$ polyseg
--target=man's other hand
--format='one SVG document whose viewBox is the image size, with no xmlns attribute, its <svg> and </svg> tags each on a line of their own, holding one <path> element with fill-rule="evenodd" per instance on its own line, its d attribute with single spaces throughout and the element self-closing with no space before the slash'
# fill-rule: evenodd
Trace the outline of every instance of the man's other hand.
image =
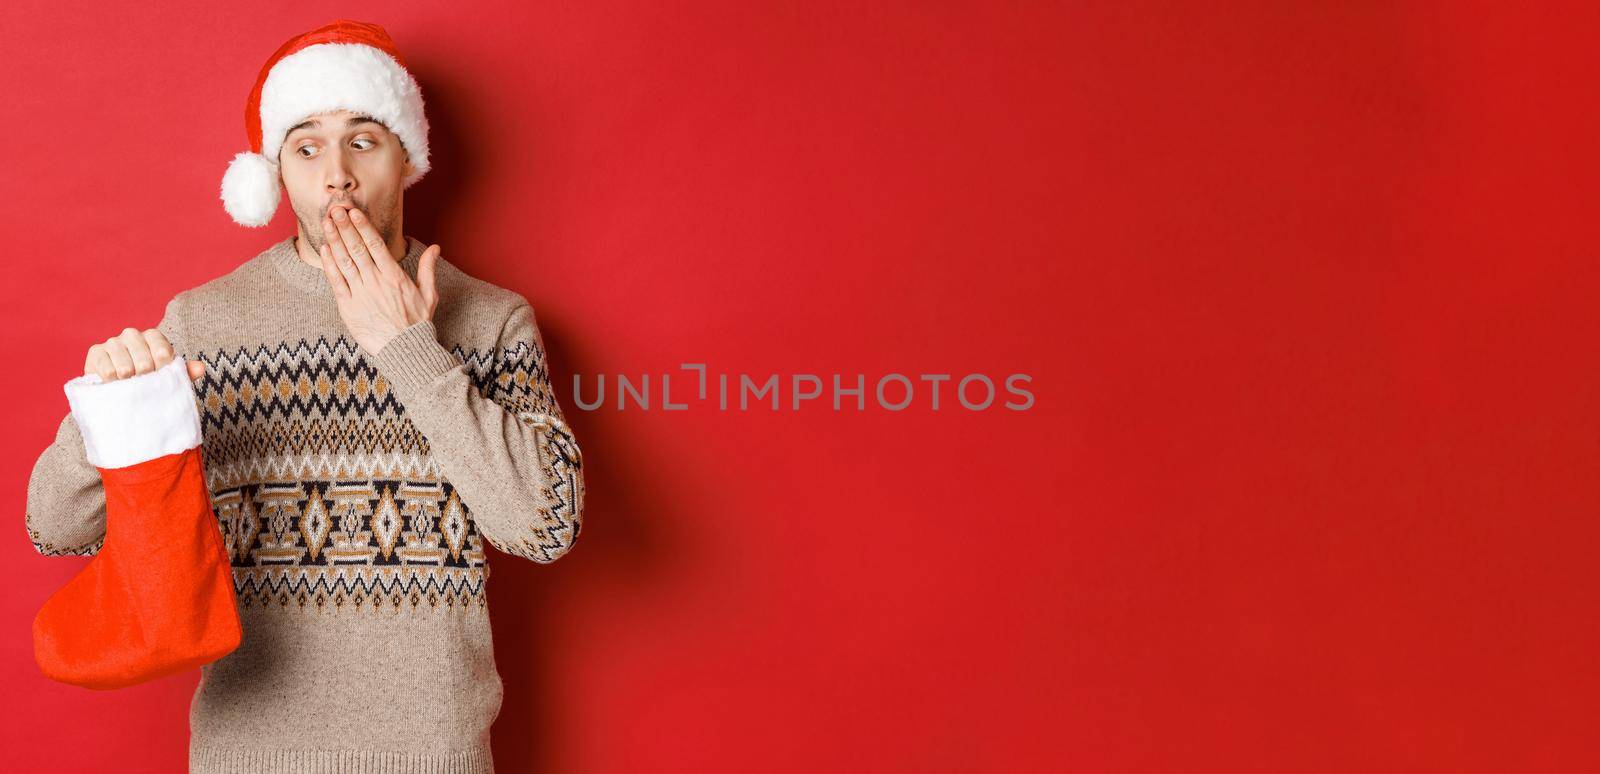
<svg viewBox="0 0 1600 774">
<path fill-rule="evenodd" d="M 83 373 L 97 375 L 105 382 L 150 373 L 171 362 L 175 356 L 174 349 L 159 329 L 139 330 L 128 326 L 118 335 L 89 348 Z M 190 380 L 198 380 L 203 376 L 205 368 L 203 361 L 191 361 L 186 364 Z"/>
</svg>

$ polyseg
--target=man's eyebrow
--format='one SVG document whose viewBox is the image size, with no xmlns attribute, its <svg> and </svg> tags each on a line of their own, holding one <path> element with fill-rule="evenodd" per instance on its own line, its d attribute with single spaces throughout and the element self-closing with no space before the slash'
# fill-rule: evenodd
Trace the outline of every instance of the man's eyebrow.
<svg viewBox="0 0 1600 774">
<path fill-rule="evenodd" d="M 347 118 L 346 128 L 352 127 L 364 123 L 376 123 L 382 126 L 382 122 L 368 115 L 358 115 Z M 285 134 L 286 137 L 291 134 L 300 129 L 310 127 L 320 127 L 320 122 L 316 119 L 308 119 L 297 124 L 289 129 Z"/>
</svg>

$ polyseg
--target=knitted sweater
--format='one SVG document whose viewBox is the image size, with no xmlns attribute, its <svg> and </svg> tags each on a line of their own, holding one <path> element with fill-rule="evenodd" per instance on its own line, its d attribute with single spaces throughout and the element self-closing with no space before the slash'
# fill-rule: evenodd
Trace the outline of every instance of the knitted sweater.
<svg viewBox="0 0 1600 774">
<path fill-rule="evenodd" d="M 433 320 L 415 324 L 369 356 L 347 334 L 322 271 L 298 259 L 292 235 L 217 279 L 176 295 L 158 325 L 182 356 L 205 362 L 205 376 L 193 385 L 201 416 L 206 483 L 231 562 L 244 636 L 238 650 L 204 667 L 190 710 L 190 772 L 492 772 L 489 731 L 502 699 L 487 610 L 485 542 L 508 554 L 547 564 L 567 553 L 580 531 L 584 488 L 580 452 L 553 394 L 533 310 L 522 296 L 467 275 L 441 258 L 436 274 L 440 300 Z M 25 522 L 36 550 L 45 555 L 88 555 L 99 551 L 106 531 L 104 490 L 70 412 L 31 473 Z M 402 266 L 413 279 L 425 245 L 410 237 Z"/>
</svg>

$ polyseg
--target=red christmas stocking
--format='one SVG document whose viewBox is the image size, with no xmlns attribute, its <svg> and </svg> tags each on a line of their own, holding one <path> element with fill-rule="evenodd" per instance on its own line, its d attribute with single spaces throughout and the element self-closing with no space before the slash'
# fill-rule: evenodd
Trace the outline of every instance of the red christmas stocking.
<svg viewBox="0 0 1600 774">
<path fill-rule="evenodd" d="M 46 601 L 33 624 L 35 657 L 44 675 L 56 680 L 99 690 L 129 686 L 210 663 L 235 650 L 242 638 L 230 565 L 204 479 L 199 416 L 185 359 L 179 357 L 153 372 L 106 383 L 91 374 L 68 381 L 64 388 L 91 463 L 99 470 L 106 498 L 106 535 L 102 547 L 86 567 Z"/>
</svg>

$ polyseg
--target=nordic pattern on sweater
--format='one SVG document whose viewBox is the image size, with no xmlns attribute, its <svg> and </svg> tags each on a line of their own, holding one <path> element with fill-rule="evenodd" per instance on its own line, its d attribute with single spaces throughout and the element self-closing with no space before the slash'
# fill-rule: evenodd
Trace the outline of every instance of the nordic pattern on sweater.
<svg viewBox="0 0 1600 774">
<path fill-rule="evenodd" d="M 208 370 L 196 388 L 202 411 L 208 484 L 233 564 L 240 603 L 321 606 L 483 604 L 484 552 L 475 519 L 428 449 L 428 441 L 405 416 L 385 378 L 363 359 L 355 342 L 342 335 L 331 342 L 322 337 L 248 351 L 201 353 Z M 555 418 L 544 354 L 533 341 L 487 351 L 453 347 L 479 392 L 517 415 L 545 419 L 541 464 L 552 487 L 527 540 L 502 546 L 504 551 L 539 562 L 553 562 L 576 538 L 582 522 L 575 506 L 582 459 L 566 425 Z"/>
</svg>

